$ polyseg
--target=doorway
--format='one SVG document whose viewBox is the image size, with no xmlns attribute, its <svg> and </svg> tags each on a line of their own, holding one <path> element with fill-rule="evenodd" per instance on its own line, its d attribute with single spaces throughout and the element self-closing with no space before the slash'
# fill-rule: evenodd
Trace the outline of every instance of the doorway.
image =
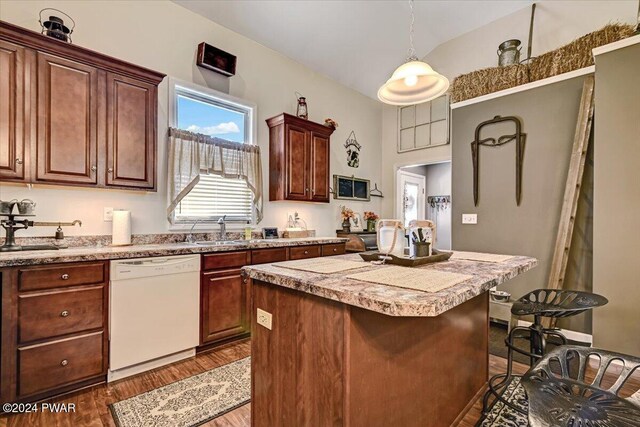
<svg viewBox="0 0 640 427">
<path fill-rule="evenodd" d="M 410 221 L 416 219 L 420 220 L 427 219 L 433 221 L 436 225 L 436 241 L 434 245 L 437 249 L 451 250 L 451 161 L 432 164 L 423 164 L 401 167 L 397 170 L 396 183 L 396 217 L 407 226 Z"/>
<path fill-rule="evenodd" d="M 415 173 L 400 169 L 398 173 L 398 187 L 397 192 L 398 196 L 397 201 L 398 205 L 397 210 L 405 227 L 407 227 L 410 221 L 415 220 L 420 220 L 425 219 L 425 207 L 426 209 L 425 197 L 426 177 Z"/>
</svg>

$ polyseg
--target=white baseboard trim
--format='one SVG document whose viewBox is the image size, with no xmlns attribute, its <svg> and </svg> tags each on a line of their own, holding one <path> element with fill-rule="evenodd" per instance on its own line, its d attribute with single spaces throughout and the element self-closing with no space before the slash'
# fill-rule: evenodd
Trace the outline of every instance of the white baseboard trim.
<svg viewBox="0 0 640 427">
<path fill-rule="evenodd" d="M 134 375 L 172 363 L 195 356 L 195 348 L 194 348 L 172 354 L 145 362 L 123 368 L 113 371 L 109 369 L 107 376 L 107 381 L 108 383 Z"/>
<path fill-rule="evenodd" d="M 588 343 L 591 347 L 593 344 L 593 339 L 592 335 L 580 332 L 569 330 L 563 329 L 559 329 L 559 332 L 563 334 L 566 338 L 570 340 Z M 527 326 L 531 325 L 531 322 L 520 320 L 518 320 L 518 326 Z"/>
</svg>

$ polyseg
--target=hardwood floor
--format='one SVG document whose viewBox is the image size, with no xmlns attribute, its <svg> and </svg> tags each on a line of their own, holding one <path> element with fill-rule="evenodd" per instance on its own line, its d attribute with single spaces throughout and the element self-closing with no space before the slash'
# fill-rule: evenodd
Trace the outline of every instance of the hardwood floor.
<svg viewBox="0 0 640 427">
<path fill-rule="evenodd" d="M 200 353 L 193 358 L 150 371 L 142 374 L 107 385 L 103 384 L 57 398 L 51 401 L 61 403 L 74 403 L 76 408 L 75 413 L 61 413 L 55 414 L 39 412 L 21 415 L 1 416 L 0 421 L 0 427 L 89 427 L 116 426 L 110 412 L 108 405 L 188 377 L 204 372 L 250 355 L 250 343 L 248 339 L 220 347 L 208 352 Z M 250 426 L 250 405 L 248 404 L 204 424 L 206 426 Z"/>
<path fill-rule="evenodd" d="M 0 427 L 100 427 L 104 426 L 115 427 L 108 405 L 202 372 L 215 368 L 250 355 L 250 342 L 249 339 L 229 344 L 204 353 L 200 353 L 194 358 L 183 361 L 107 385 L 103 384 L 57 398 L 51 401 L 59 403 L 75 403 L 76 412 L 54 414 L 41 412 L 22 415 L 0 416 Z M 250 403 L 208 422 L 203 426 L 231 426 L 238 427 L 250 426 Z M 481 399 L 479 399 L 460 422 L 458 427 L 473 427 L 481 415 Z M 506 368 L 506 359 L 490 355 L 489 362 L 490 375 L 504 372 Z M 628 383 L 629 388 L 633 390 L 640 388 L 640 371 Z M 514 371 L 521 374 L 527 370 L 527 366 L 515 362 Z"/>
</svg>

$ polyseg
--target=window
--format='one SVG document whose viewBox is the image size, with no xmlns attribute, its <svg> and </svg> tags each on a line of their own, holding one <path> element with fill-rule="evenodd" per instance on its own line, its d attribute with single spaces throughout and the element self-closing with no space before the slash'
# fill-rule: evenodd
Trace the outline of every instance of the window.
<svg viewBox="0 0 640 427">
<path fill-rule="evenodd" d="M 398 127 L 399 131 L 398 140 L 398 153 L 403 152 L 426 148 L 439 145 L 447 144 L 449 141 L 449 126 L 448 119 L 449 103 L 447 94 L 428 102 L 398 108 Z"/>
<path fill-rule="evenodd" d="M 249 144 L 253 143 L 255 106 L 246 102 L 207 88 L 181 82 L 171 81 L 171 99 L 172 109 L 171 126 L 177 128 L 231 141 Z M 253 222 L 254 205 L 252 193 L 243 179 L 235 179 L 201 173 L 199 182 L 182 200 L 174 212 L 173 223 L 191 223 L 197 220 L 204 222 L 215 222 L 225 214 L 228 220 L 242 222 Z"/>
</svg>

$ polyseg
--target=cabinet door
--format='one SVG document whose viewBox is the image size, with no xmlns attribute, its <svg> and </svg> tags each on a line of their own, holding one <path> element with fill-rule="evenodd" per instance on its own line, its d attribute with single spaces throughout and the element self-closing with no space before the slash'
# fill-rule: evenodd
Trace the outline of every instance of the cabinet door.
<svg viewBox="0 0 640 427">
<path fill-rule="evenodd" d="M 311 200 L 319 202 L 329 202 L 329 181 L 330 149 L 329 138 L 312 132 L 311 135 L 310 154 L 310 174 Z"/>
<path fill-rule="evenodd" d="M 38 52 L 37 59 L 38 92 L 37 161 L 37 181 L 68 183 L 96 184 L 97 180 L 98 72 L 96 68 Z"/>
<path fill-rule="evenodd" d="M 156 110 L 157 88 L 153 85 L 107 72 L 107 173 L 105 181 L 107 186 L 113 186 L 149 189 L 155 189 L 155 182 Z"/>
<path fill-rule="evenodd" d="M 25 86 L 24 49 L 16 45 L 0 40 L 0 90 L 0 179 L 7 179 L 20 181 L 25 179 L 25 139 L 24 135 L 25 127 L 24 115 L 25 109 Z"/>
<path fill-rule="evenodd" d="M 242 335 L 248 333 L 250 329 L 248 318 L 249 294 L 245 285 L 239 269 L 203 273 L 201 285 L 201 344 L 205 344 Z"/>
<path fill-rule="evenodd" d="M 286 175 L 286 199 L 291 200 L 308 200 L 310 197 L 309 178 L 309 139 L 310 133 L 305 129 L 291 125 L 286 125 L 285 131 L 286 157 L 287 172 Z"/>
</svg>

